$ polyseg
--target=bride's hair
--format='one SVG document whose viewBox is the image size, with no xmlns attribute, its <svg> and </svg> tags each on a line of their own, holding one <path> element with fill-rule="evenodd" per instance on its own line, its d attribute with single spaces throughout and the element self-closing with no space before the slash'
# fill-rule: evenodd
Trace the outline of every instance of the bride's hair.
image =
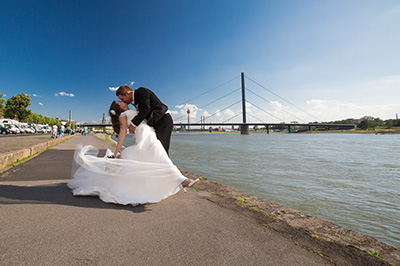
<svg viewBox="0 0 400 266">
<path fill-rule="evenodd" d="M 111 120 L 112 125 L 115 133 L 119 134 L 120 130 L 119 118 L 120 114 L 124 111 L 116 101 L 113 101 L 110 107 L 109 112 L 109 113 Z"/>
</svg>

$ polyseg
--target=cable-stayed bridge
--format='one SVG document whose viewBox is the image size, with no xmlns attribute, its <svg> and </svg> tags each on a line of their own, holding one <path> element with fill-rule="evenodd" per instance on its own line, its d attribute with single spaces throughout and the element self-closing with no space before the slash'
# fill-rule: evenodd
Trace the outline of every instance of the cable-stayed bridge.
<svg viewBox="0 0 400 266">
<path fill-rule="evenodd" d="M 258 126 L 265 127 L 268 133 L 271 128 L 282 127 L 286 127 L 290 134 L 292 127 L 302 127 L 311 130 L 320 127 L 331 129 L 351 129 L 357 126 L 354 124 L 340 124 L 316 122 L 308 123 L 291 112 L 281 108 L 281 112 L 286 114 L 292 119 L 298 121 L 289 123 L 283 122 L 268 122 L 263 119 L 258 118 L 247 111 L 247 106 L 254 108 L 271 119 L 280 121 L 284 121 L 278 114 L 267 111 L 263 108 L 259 106 L 266 103 L 269 105 L 273 102 L 268 100 L 263 96 L 246 87 L 245 83 L 246 79 L 254 85 L 268 92 L 295 109 L 300 113 L 304 114 L 316 121 L 322 120 L 299 107 L 262 85 L 250 78 L 245 76 L 242 71 L 240 77 L 236 77 L 192 98 L 182 102 L 175 107 L 189 106 L 187 109 L 181 109 L 182 116 L 174 118 L 174 128 L 205 128 L 206 126 L 213 127 L 239 127 L 242 134 L 249 134 L 249 126 Z M 221 96 L 214 99 L 215 96 L 210 96 L 213 100 L 199 107 L 195 107 L 196 110 L 190 110 L 190 104 L 189 103 L 211 93 L 224 86 L 230 83 L 240 78 L 240 87 Z M 197 122 L 190 122 L 190 120 L 198 116 L 193 117 L 193 113 L 197 110 L 204 110 L 205 107 L 209 107 L 214 104 L 224 99 L 232 98 L 232 96 L 236 97 L 233 103 L 221 109 L 218 108 L 214 113 L 202 116 Z M 222 121 L 212 121 L 213 118 L 220 117 L 222 112 L 232 113 L 232 116 Z M 260 100 L 263 104 L 256 103 L 245 98 L 248 93 Z M 97 127 L 103 127 L 112 125 L 103 123 L 104 124 L 84 124 L 80 126 Z M 241 111 L 237 113 L 230 111 L 232 107 L 241 105 Z M 242 96 L 237 99 L 240 91 Z M 249 121 L 248 117 L 252 118 L 252 121 Z M 192 112 L 192 118 L 190 115 Z"/>
</svg>

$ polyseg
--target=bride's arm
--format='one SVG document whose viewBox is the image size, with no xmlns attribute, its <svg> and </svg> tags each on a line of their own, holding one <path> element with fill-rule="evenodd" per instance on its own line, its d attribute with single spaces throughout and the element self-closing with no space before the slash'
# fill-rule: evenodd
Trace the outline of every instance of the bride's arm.
<svg viewBox="0 0 400 266">
<path fill-rule="evenodd" d="M 120 131 L 118 136 L 118 140 L 116 148 L 115 153 L 116 158 L 118 158 L 121 156 L 117 154 L 120 152 L 121 152 L 123 143 L 125 139 L 127 132 L 127 117 L 125 116 L 121 117 L 121 116 L 119 117 Z"/>
</svg>

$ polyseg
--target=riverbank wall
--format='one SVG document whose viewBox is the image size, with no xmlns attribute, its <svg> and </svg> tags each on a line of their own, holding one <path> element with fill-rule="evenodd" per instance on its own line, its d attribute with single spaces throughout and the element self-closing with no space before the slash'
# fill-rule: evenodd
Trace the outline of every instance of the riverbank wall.
<svg viewBox="0 0 400 266">
<path fill-rule="evenodd" d="M 22 161 L 30 158 L 48 149 L 48 148 L 56 145 L 73 137 L 75 135 L 70 135 L 63 138 L 59 138 L 53 139 L 36 144 L 26 146 L 25 148 L 7 152 L 0 154 L 0 172 L 4 171 L 9 167 Z M 7 142 L 16 142 L 20 141 L 20 139 L 7 138 Z M 25 136 L 28 137 L 30 136 Z"/>
</svg>

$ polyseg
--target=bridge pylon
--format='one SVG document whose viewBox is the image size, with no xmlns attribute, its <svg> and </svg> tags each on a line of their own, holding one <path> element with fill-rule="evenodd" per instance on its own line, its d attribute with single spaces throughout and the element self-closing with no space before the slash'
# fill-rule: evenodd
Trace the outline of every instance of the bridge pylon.
<svg viewBox="0 0 400 266">
<path fill-rule="evenodd" d="M 244 135 L 248 135 L 249 133 L 249 126 L 246 121 L 246 108 L 245 91 L 245 85 L 244 76 L 244 72 L 242 72 L 241 74 L 241 78 L 242 96 L 242 112 L 243 122 L 241 126 L 241 134 Z"/>
</svg>

